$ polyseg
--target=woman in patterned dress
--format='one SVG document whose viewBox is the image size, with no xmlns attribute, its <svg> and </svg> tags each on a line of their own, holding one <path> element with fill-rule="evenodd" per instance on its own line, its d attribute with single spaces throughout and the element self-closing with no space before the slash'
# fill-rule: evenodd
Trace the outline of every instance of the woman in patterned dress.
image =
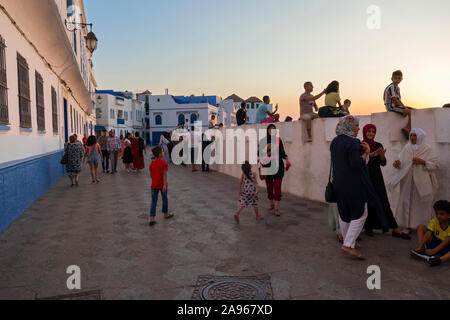
<svg viewBox="0 0 450 320">
<path fill-rule="evenodd" d="M 76 141 L 76 137 L 72 135 L 69 139 L 69 143 L 66 147 L 67 158 L 68 160 L 66 166 L 66 171 L 68 175 L 72 182 L 71 187 L 78 186 L 79 175 L 81 171 L 82 162 L 84 154 L 82 145 Z"/>
<path fill-rule="evenodd" d="M 259 221 L 265 218 L 259 214 L 258 209 L 258 186 L 256 176 L 252 171 L 251 166 L 247 160 L 242 166 L 242 173 L 240 182 L 239 187 L 239 197 L 238 209 L 234 216 L 236 222 L 239 223 L 240 221 L 239 214 L 245 207 L 252 206 L 254 210 L 256 216 L 256 220 Z"/>
</svg>

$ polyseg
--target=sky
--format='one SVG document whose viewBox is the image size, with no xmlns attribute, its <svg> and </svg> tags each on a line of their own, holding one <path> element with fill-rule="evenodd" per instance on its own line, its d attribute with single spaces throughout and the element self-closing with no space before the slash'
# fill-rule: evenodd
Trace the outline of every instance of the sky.
<svg viewBox="0 0 450 320">
<path fill-rule="evenodd" d="M 335 79 L 341 83 L 341 99 L 352 99 L 351 113 L 360 115 L 385 111 L 382 96 L 394 70 L 401 69 L 405 78 L 400 85 L 403 101 L 407 105 L 419 108 L 439 107 L 450 102 L 450 1 L 446 0 L 254 0 L 85 0 L 86 15 L 99 41 L 93 60 L 99 89 L 139 91 L 149 90 L 154 94 L 164 94 L 166 87 L 172 95 L 216 95 L 225 98 L 234 93 L 243 98 L 270 95 L 272 102 L 279 104 L 281 116 L 299 117 L 299 96 L 303 91 L 303 82 L 312 81 L 317 94 Z M 367 9 L 373 4 L 379 8 L 379 18 Z M 372 23 L 379 21 L 379 29 L 368 28 L 368 21 Z M 325 103 L 322 97 L 318 102 L 319 107 Z"/>
</svg>

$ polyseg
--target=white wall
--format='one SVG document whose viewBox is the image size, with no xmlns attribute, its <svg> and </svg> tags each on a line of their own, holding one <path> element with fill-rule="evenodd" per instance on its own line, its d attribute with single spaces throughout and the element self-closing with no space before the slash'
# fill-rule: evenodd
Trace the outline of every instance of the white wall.
<svg viewBox="0 0 450 320">
<path fill-rule="evenodd" d="M 318 201 L 324 201 L 324 191 L 328 181 L 330 157 L 329 147 L 332 140 L 335 136 L 335 130 L 338 119 L 334 118 L 327 119 L 317 119 L 313 121 L 313 143 L 305 143 L 306 134 L 302 121 L 297 121 L 290 123 L 278 123 L 277 127 L 284 142 L 285 148 L 292 165 L 283 182 L 283 191 L 305 198 Z M 412 126 L 424 129 L 427 134 L 427 143 L 431 146 L 438 156 L 442 167 L 436 172 L 439 182 L 439 191 L 437 198 L 450 200 L 450 188 L 449 184 L 450 178 L 450 109 L 425 109 L 414 111 L 412 117 Z M 360 125 L 361 129 L 366 123 L 372 123 L 376 125 L 378 130 L 376 140 L 382 143 L 387 150 L 388 165 L 383 170 L 386 184 L 396 172 L 392 165 L 401 150 L 406 143 L 400 131 L 404 124 L 405 119 L 393 113 L 377 113 L 370 116 L 362 116 Z M 241 174 L 240 165 L 215 165 L 212 167 L 223 173 L 239 178 Z M 260 125 L 247 125 L 240 128 L 265 128 Z M 362 139 L 362 130 L 358 138 Z"/>
<path fill-rule="evenodd" d="M 72 105 L 82 117 L 90 122 L 92 120 L 81 108 L 73 98 L 61 85 L 57 77 L 43 61 L 25 39 L 21 36 L 17 30 L 10 22 L 3 13 L 0 13 L 0 33 L 5 40 L 7 48 L 5 48 L 7 72 L 8 95 L 9 131 L 0 130 L 0 150 L 6 150 L 0 153 L 0 163 L 21 159 L 58 150 L 62 148 L 64 144 L 64 128 L 63 105 L 63 98 L 68 99 L 68 106 Z M 27 61 L 29 68 L 29 77 L 31 104 L 32 132 L 26 132 L 20 128 L 20 120 L 18 94 L 17 53 L 18 51 Z M 35 74 L 36 70 L 43 77 L 44 87 L 45 127 L 45 133 L 39 133 L 37 129 L 37 119 Z M 58 114 L 58 133 L 54 134 L 53 130 L 52 113 L 52 104 L 51 89 L 52 85 L 55 89 L 57 94 Z M 69 117 L 69 134 L 75 133 L 75 128 L 70 128 L 70 114 Z M 83 132 L 83 128 L 81 125 L 77 133 L 82 136 Z"/>
</svg>

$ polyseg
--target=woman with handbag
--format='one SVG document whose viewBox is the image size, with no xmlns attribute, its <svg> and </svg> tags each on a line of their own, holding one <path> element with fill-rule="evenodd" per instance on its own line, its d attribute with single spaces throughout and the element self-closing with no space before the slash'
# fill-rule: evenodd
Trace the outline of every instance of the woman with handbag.
<svg viewBox="0 0 450 320">
<path fill-rule="evenodd" d="M 357 251 L 358 246 L 356 242 L 363 228 L 368 215 L 368 203 L 380 210 L 380 202 L 371 183 L 367 167 L 367 163 L 369 159 L 370 147 L 366 142 L 360 142 L 356 137 L 359 131 L 359 118 L 352 116 L 347 116 L 339 120 L 336 130 L 337 137 L 332 141 L 331 145 L 332 185 L 336 199 L 339 212 L 339 222 L 344 241 L 341 251 L 345 254 L 352 256 L 360 260 L 365 260 L 364 256 Z M 383 230 L 389 229 L 386 219 L 379 219 Z"/>
<path fill-rule="evenodd" d="M 66 171 L 68 175 L 71 180 L 71 187 L 78 186 L 79 184 L 79 175 L 81 171 L 81 168 L 84 154 L 82 145 L 77 141 L 75 136 L 69 136 L 69 143 L 66 147 L 65 153 L 67 153 L 67 158 Z"/>
</svg>

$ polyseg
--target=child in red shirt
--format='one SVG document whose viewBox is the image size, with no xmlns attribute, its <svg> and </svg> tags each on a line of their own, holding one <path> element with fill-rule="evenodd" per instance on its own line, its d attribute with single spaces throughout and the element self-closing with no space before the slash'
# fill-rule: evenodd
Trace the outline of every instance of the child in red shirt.
<svg viewBox="0 0 450 320">
<path fill-rule="evenodd" d="M 168 219 L 173 218 L 174 214 L 169 214 L 168 209 L 168 202 L 167 191 L 168 187 L 167 178 L 168 163 L 162 159 L 164 155 L 163 149 L 159 146 L 152 149 L 153 155 L 155 156 L 155 160 L 152 161 L 150 165 L 150 173 L 152 181 L 151 188 L 152 197 L 151 201 L 150 220 L 150 226 L 154 226 L 156 223 L 155 219 L 156 215 L 156 210 L 159 192 L 162 194 L 164 219 Z"/>
</svg>

